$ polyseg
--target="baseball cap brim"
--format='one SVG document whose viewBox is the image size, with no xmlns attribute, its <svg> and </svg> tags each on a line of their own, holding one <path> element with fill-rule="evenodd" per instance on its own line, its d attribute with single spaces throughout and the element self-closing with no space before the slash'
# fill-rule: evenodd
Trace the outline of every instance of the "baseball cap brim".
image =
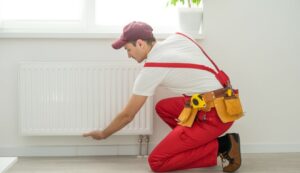
<svg viewBox="0 0 300 173">
<path fill-rule="evenodd" d="M 115 49 L 119 49 L 123 47 L 127 42 L 128 41 L 126 41 L 121 38 L 117 40 L 112 44 L 112 47 Z"/>
</svg>

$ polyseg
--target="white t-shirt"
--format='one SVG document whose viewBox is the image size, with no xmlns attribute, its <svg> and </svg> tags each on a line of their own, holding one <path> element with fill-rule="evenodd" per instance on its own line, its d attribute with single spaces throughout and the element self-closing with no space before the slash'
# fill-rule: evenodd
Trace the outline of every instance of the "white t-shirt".
<svg viewBox="0 0 300 173">
<path fill-rule="evenodd" d="M 175 68 L 153 67 L 143 67 L 143 68 L 137 77 L 134 84 L 133 90 L 133 94 L 146 96 L 150 96 L 154 95 L 155 89 L 159 86 L 167 88 L 176 93 L 181 94 L 191 95 L 195 93 L 201 93 L 210 91 L 222 88 L 222 86 L 218 80 L 216 79 L 215 75 L 210 72 L 203 70 L 198 69 L 182 68 Z M 184 63 L 188 63 L 199 64 L 204 65 L 216 70 L 213 65 L 197 46 L 197 45 L 187 38 L 183 36 L 178 34 L 174 34 L 161 42 L 157 42 L 149 53 L 146 62 Z"/>
</svg>

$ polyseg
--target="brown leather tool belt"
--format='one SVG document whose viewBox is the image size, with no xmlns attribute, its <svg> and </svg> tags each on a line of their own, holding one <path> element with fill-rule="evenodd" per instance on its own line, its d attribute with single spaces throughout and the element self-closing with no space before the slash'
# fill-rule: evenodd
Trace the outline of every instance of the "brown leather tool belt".
<svg viewBox="0 0 300 173">
<path fill-rule="evenodd" d="M 209 102 L 214 100 L 215 98 L 222 97 L 226 96 L 226 90 L 227 92 L 228 88 L 222 88 L 220 89 L 219 89 L 208 92 L 201 94 L 206 102 Z"/>
<path fill-rule="evenodd" d="M 202 109 L 203 111 L 207 112 L 211 110 L 211 108 L 215 107 L 214 102 L 215 99 L 221 97 L 225 97 L 226 95 L 226 91 L 229 89 L 227 88 L 222 88 L 215 90 L 201 94 L 203 98 L 206 103 L 206 107 Z"/>
<path fill-rule="evenodd" d="M 244 115 L 241 103 L 238 94 L 238 90 L 232 89 L 227 87 L 200 94 L 198 93 L 191 96 L 185 96 L 185 106 L 183 110 L 180 114 L 178 119 L 180 120 L 178 124 L 184 126 L 191 127 L 197 115 L 198 111 L 208 112 L 214 107 L 221 121 L 224 123 L 235 121 Z M 206 118 L 206 114 L 204 112 L 203 116 L 203 120 L 207 119 Z"/>
<path fill-rule="evenodd" d="M 215 90 L 203 93 L 201 95 L 206 103 L 206 107 L 201 109 L 202 110 L 206 112 L 210 111 L 211 108 L 215 107 L 214 102 L 215 99 L 218 98 L 222 97 L 226 97 L 226 91 L 229 89 L 226 87 L 224 88 L 222 88 Z M 185 96 L 186 100 L 186 104 L 190 104 L 190 102 L 191 96 Z"/>
</svg>

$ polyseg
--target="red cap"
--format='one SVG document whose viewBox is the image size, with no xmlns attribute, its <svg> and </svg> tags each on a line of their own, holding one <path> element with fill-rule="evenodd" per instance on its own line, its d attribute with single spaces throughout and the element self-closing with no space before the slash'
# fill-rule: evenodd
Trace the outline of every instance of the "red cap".
<svg viewBox="0 0 300 173">
<path fill-rule="evenodd" d="M 137 22 L 135 21 L 128 24 L 123 28 L 123 32 L 120 38 L 113 43 L 112 46 L 115 49 L 119 49 L 124 46 L 127 42 L 131 41 L 135 41 L 139 39 L 145 40 L 153 38 L 153 34 L 152 33 L 153 30 L 151 26 L 143 22 Z"/>
</svg>

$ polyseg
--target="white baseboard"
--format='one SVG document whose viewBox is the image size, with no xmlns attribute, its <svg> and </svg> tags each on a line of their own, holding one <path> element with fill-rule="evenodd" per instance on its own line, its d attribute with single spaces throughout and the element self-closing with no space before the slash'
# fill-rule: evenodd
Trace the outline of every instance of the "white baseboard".
<svg viewBox="0 0 300 173">
<path fill-rule="evenodd" d="M 247 144 L 241 146 L 242 153 L 285 153 L 300 152 L 300 144 Z"/>
<path fill-rule="evenodd" d="M 109 145 L 87 146 L 33 146 L 27 147 L 29 146 L 19 147 L 0 147 L 0 156 L 10 157 L 15 156 L 93 156 L 116 155 L 139 155 L 139 144 L 132 144 L 130 145 Z M 281 153 L 300 152 L 300 144 L 286 144 L 282 145 L 276 144 L 249 144 L 245 145 L 242 145 L 241 148 L 242 153 Z M 151 143 L 149 147 L 149 152 L 151 152 L 155 145 Z M 145 146 L 144 146 L 141 154 L 145 154 L 146 152 Z"/>
<path fill-rule="evenodd" d="M 5 172 L 14 165 L 17 161 L 17 157 L 0 157 L 0 173 L 4 173 Z"/>
<path fill-rule="evenodd" d="M 138 155 L 139 151 L 139 149 L 138 145 L 102 145 L 98 146 L 33 146 L 27 147 L 29 146 L 23 147 L 0 147 L 0 156 L 7 156 L 5 157 L 14 156 L 87 156 L 108 155 Z"/>
</svg>

